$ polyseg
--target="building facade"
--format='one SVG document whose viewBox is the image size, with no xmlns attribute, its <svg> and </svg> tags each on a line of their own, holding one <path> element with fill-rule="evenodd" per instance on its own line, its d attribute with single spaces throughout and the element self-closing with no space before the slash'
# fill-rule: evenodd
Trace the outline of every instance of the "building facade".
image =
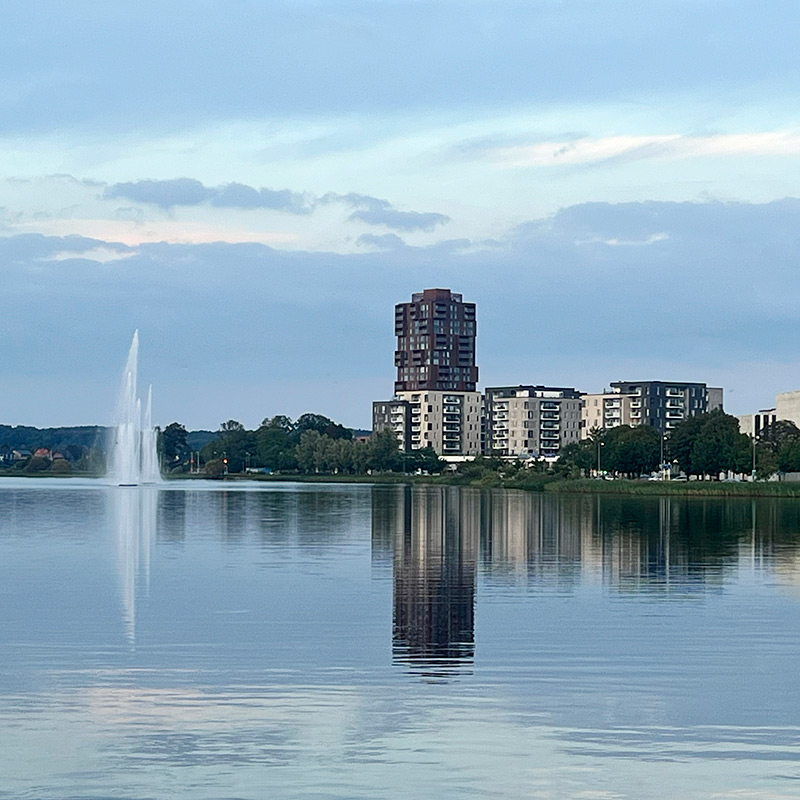
<svg viewBox="0 0 800 800">
<path fill-rule="evenodd" d="M 395 355 L 396 376 L 395 393 L 421 390 L 475 392 L 478 379 L 478 369 L 475 363 L 476 319 L 475 303 L 464 303 L 462 296 L 447 289 L 427 289 L 422 292 L 413 294 L 411 302 L 397 304 L 395 308 L 395 333 L 397 340 Z"/>
<path fill-rule="evenodd" d="M 398 445 L 401 450 L 406 452 L 411 450 L 411 406 L 407 401 L 395 398 L 391 400 L 373 402 L 372 432 L 377 432 L 388 428 L 394 432 L 398 440 Z"/>
<path fill-rule="evenodd" d="M 760 410 L 753 414 L 737 415 L 737 419 L 739 422 L 739 428 L 740 432 L 758 438 L 764 430 L 764 429 L 773 424 L 778 420 L 777 409 L 774 408 Z"/>
<path fill-rule="evenodd" d="M 581 428 L 581 395 L 576 389 L 527 385 L 513 387 L 495 387 L 485 389 L 484 432 L 484 450 L 487 455 L 518 458 L 557 458 L 563 446 L 579 440 Z"/>
<path fill-rule="evenodd" d="M 613 392 L 631 396 L 630 412 L 632 424 L 645 424 L 654 427 L 662 433 L 666 433 L 688 417 L 714 410 L 722 407 L 722 389 L 718 388 L 709 389 L 705 383 L 687 383 L 660 381 L 635 382 L 621 381 L 610 384 Z"/>
<path fill-rule="evenodd" d="M 616 392 L 606 392 L 608 393 L 586 394 L 582 395 L 581 422 L 581 438 L 587 438 L 594 429 L 607 429 L 622 425 L 628 425 L 639 424 L 641 418 L 634 419 L 631 414 L 634 397 Z"/>
<path fill-rule="evenodd" d="M 607 429 L 622 425 L 650 425 L 665 434 L 688 417 L 722 408 L 723 392 L 721 388 L 707 387 L 706 383 L 686 383 L 657 381 L 635 382 L 620 381 L 611 384 L 611 390 L 603 393 L 583 395 L 581 438 L 586 438 L 594 428 Z"/>
<path fill-rule="evenodd" d="M 397 393 L 397 398 L 408 403 L 410 409 L 409 420 L 409 450 L 431 447 L 441 457 L 476 456 L 481 453 L 481 411 L 482 399 L 479 392 L 406 391 Z"/>
</svg>

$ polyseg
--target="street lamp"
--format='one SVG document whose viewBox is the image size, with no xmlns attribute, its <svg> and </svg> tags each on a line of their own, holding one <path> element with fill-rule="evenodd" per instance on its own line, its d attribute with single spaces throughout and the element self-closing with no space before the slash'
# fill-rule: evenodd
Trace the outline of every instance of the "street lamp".
<svg viewBox="0 0 800 800">
<path fill-rule="evenodd" d="M 606 443 L 598 439 L 597 446 L 597 473 L 598 477 L 600 476 L 601 462 L 601 448 Z"/>
<path fill-rule="evenodd" d="M 660 438 L 660 460 L 659 467 L 661 474 L 661 480 L 664 481 L 664 449 L 665 443 L 667 439 L 667 434 L 663 434 Z"/>
</svg>

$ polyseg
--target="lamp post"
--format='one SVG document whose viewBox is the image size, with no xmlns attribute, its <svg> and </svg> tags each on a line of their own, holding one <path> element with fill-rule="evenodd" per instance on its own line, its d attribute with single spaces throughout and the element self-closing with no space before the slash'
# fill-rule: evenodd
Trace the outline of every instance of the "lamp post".
<svg viewBox="0 0 800 800">
<path fill-rule="evenodd" d="M 660 438 L 660 460 L 659 467 L 661 474 L 661 480 L 664 481 L 664 451 L 665 443 L 667 439 L 667 434 L 662 434 Z"/>
<path fill-rule="evenodd" d="M 752 476 L 751 476 L 753 483 L 756 479 L 756 439 L 755 428 L 752 439 Z"/>
<path fill-rule="evenodd" d="M 601 448 L 606 443 L 598 439 L 597 446 L 597 474 L 600 478 L 601 462 Z"/>
</svg>

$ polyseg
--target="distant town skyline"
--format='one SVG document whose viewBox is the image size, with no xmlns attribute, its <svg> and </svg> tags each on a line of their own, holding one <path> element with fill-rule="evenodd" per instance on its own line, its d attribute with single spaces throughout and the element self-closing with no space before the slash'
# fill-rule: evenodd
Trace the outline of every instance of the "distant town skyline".
<svg viewBox="0 0 800 800">
<path fill-rule="evenodd" d="M 230 416 L 252 427 L 266 416 L 317 411 L 354 427 L 369 428 L 371 399 L 384 396 L 394 376 L 392 308 L 421 287 L 448 286 L 476 303 L 480 322 L 476 356 L 482 387 L 523 383 L 571 386 L 597 393 L 616 380 L 700 380 L 725 389 L 726 410 L 743 414 L 769 405 L 778 392 L 800 388 L 800 324 L 796 304 L 800 266 L 800 130 L 795 30 L 800 8 L 787 0 L 762 5 L 751 0 L 541 3 L 359 0 L 247 4 L 174 2 L 165 7 L 46 2 L 7 8 L 0 99 L 0 379 L 0 422 L 31 425 L 108 424 L 126 345 L 137 326 L 142 336 L 141 380 L 155 384 L 155 421 L 211 429 Z"/>
</svg>

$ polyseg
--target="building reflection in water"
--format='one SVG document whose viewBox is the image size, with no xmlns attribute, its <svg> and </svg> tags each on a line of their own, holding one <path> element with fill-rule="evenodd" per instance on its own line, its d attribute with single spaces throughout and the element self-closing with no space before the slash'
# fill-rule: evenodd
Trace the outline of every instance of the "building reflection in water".
<svg viewBox="0 0 800 800">
<path fill-rule="evenodd" d="M 150 567 L 150 553 L 155 533 L 159 490 L 153 487 L 114 487 L 111 491 L 111 514 L 117 542 L 117 561 L 126 637 L 130 645 L 136 644 L 136 623 L 137 593 L 149 593 Z"/>
<path fill-rule="evenodd" d="M 428 676 L 446 676 L 472 662 L 474 654 L 474 612 L 480 517 L 480 492 L 447 487 L 392 488 L 373 496 L 373 553 L 387 554 L 389 542 L 392 556 L 394 593 L 393 654 L 394 660 Z"/>
<path fill-rule="evenodd" d="M 572 592 L 581 586 L 600 585 L 608 592 L 649 594 L 678 599 L 718 593 L 733 572 L 763 571 L 783 582 L 800 586 L 800 506 L 777 499 L 750 499 L 537 494 L 528 492 L 442 487 L 374 487 L 372 501 L 372 556 L 375 575 L 391 563 L 394 591 L 393 659 L 431 674 L 447 674 L 472 662 L 475 653 L 474 624 L 477 566 L 486 585 L 527 591 Z"/>
</svg>

